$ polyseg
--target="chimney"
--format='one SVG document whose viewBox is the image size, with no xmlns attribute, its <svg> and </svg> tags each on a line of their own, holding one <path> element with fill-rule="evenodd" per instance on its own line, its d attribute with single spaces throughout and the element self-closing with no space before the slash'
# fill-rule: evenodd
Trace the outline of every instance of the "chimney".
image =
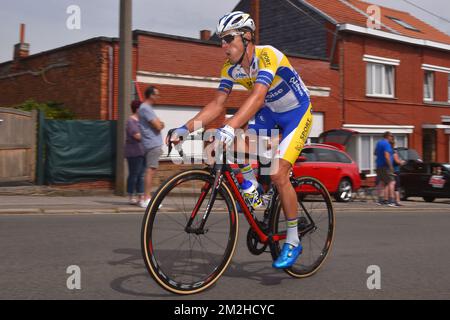
<svg viewBox="0 0 450 320">
<path fill-rule="evenodd" d="M 256 30 L 255 31 L 255 43 L 258 44 L 259 44 L 260 38 L 259 30 L 260 24 L 260 0 L 251 0 L 250 15 L 254 21 L 255 23 Z"/>
<path fill-rule="evenodd" d="M 200 33 L 200 39 L 206 41 L 208 41 L 210 39 L 211 35 L 211 31 L 209 30 L 201 30 Z"/>
<path fill-rule="evenodd" d="M 25 42 L 25 24 L 21 24 L 20 27 L 20 43 L 16 44 L 14 47 L 14 55 L 13 57 L 14 61 L 17 61 L 28 56 L 29 56 L 29 44 Z"/>
</svg>

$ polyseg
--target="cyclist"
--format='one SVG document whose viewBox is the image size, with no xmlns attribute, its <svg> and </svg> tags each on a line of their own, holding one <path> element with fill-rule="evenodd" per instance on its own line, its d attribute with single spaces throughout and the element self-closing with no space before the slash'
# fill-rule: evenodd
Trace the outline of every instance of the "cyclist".
<svg viewBox="0 0 450 320">
<path fill-rule="evenodd" d="M 277 171 L 271 173 L 271 179 L 278 190 L 281 197 L 282 206 L 287 220 L 287 237 L 279 257 L 273 262 L 273 267 L 282 269 L 291 267 L 302 252 L 302 246 L 298 237 L 297 224 L 298 217 L 296 192 L 290 182 L 290 172 L 304 145 L 309 134 L 312 124 L 312 114 L 309 93 L 300 77 L 291 65 L 285 55 L 272 46 L 255 46 L 255 24 L 250 15 L 240 11 L 236 11 L 223 16 L 217 24 L 217 34 L 222 42 L 222 47 L 227 59 L 222 69 L 220 85 L 212 101 L 203 108 L 196 116 L 181 127 L 174 129 L 173 134 L 168 138 L 171 142 L 178 143 L 181 137 L 194 130 L 194 121 L 200 121 L 204 127 L 209 124 L 225 111 L 225 103 L 232 90 L 233 84 L 238 83 L 252 92 L 233 116 L 225 121 L 224 126 L 218 129 L 215 135 L 216 139 L 228 144 L 234 141 L 236 128 L 245 128 L 248 122 L 248 128 L 258 131 L 264 129 L 268 132 L 278 126 L 283 135 L 273 160 L 278 162 L 275 167 Z"/>
</svg>

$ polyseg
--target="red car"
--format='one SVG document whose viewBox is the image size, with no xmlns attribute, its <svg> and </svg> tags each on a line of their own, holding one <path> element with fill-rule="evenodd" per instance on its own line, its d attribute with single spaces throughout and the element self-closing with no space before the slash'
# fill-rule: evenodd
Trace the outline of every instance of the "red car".
<svg viewBox="0 0 450 320">
<path fill-rule="evenodd" d="M 310 176 L 315 178 L 322 182 L 330 193 L 334 196 L 337 201 L 344 202 L 350 201 L 354 191 L 359 189 L 361 185 L 361 180 L 358 166 L 355 162 L 345 151 L 345 146 L 352 136 L 358 132 L 342 129 L 338 129 L 325 132 L 320 135 L 318 144 L 305 145 L 298 162 L 294 166 L 293 171 L 295 176 Z"/>
<path fill-rule="evenodd" d="M 320 143 L 305 145 L 301 154 L 293 169 L 293 173 L 295 177 L 306 176 L 314 177 L 322 182 L 330 193 L 334 196 L 337 201 L 344 202 L 350 201 L 354 191 L 359 189 L 361 185 L 361 180 L 358 166 L 355 162 L 345 151 L 345 146 L 353 135 L 358 133 L 355 131 L 344 129 L 336 129 L 322 133 L 319 137 Z M 243 179 L 236 164 L 231 166 L 236 169 L 238 182 L 241 183 Z"/>
</svg>

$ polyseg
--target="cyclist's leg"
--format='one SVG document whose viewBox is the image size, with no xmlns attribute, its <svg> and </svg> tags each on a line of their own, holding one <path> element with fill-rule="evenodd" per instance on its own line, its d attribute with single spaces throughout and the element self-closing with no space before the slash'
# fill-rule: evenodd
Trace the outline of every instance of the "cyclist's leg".
<svg viewBox="0 0 450 320">
<path fill-rule="evenodd" d="M 306 108 L 299 108 L 278 116 L 279 123 L 283 130 L 283 138 L 278 148 L 274 163 L 273 171 L 271 178 L 279 191 L 282 207 L 286 217 L 287 223 L 287 236 L 285 244 L 279 258 L 274 262 L 273 266 L 277 268 L 287 268 L 294 264 L 302 250 L 298 236 L 297 225 L 298 214 L 297 213 L 297 195 L 293 187 L 290 182 L 290 170 L 298 157 L 309 135 L 312 125 L 312 119 L 311 104 Z M 298 121 L 291 121 L 297 117 Z"/>
<path fill-rule="evenodd" d="M 246 137 L 247 138 L 245 142 L 248 153 L 254 155 L 256 160 L 256 155 L 259 154 L 259 146 L 257 145 L 259 140 L 258 136 L 270 136 L 276 124 L 275 123 L 271 116 L 271 111 L 266 107 L 261 108 L 249 122 Z M 246 164 L 240 166 L 241 171 L 244 175 L 250 171 L 251 171 L 251 161 L 246 161 Z M 249 147 L 249 139 L 252 145 Z"/>
</svg>

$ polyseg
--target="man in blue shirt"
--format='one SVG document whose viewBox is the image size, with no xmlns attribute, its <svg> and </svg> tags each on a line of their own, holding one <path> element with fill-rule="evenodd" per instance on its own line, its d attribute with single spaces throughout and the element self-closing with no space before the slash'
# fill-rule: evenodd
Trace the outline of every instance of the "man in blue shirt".
<svg viewBox="0 0 450 320">
<path fill-rule="evenodd" d="M 161 132 L 164 128 L 164 124 L 156 115 L 152 107 L 159 95 L 159 90 L 152 86 L 149 86 L 145 92 L 145 100 L 141 105 L 138 110 L 139 121 L 142 139 L 141 139 L 145 152 L 146 168 L 144 182 L 144 200 L 139 203 L 139 206 L 146 208 L 150 201 L 151 196 L 152 180 L 159 164 L 159 158 L 162 153 L 162 139 Z"/>
<path fill-rule="evenodd" d="M 391 141 L 394 142 L 394 137 L 391 132 L 388 131 L 383 134 L 383 139 L 378 142 L 375 149 L 376 161 L 376 170 L 378 183 L 378 187 L 380 191 L 379 198 L 380 198 L 378 203 L 379 205 L 386 204 L 390 206 L 395 206 L 394 195 L 395 182 L 394 178 L 393 157 L 393 150 L 391 146 Z"/>
</svg>

